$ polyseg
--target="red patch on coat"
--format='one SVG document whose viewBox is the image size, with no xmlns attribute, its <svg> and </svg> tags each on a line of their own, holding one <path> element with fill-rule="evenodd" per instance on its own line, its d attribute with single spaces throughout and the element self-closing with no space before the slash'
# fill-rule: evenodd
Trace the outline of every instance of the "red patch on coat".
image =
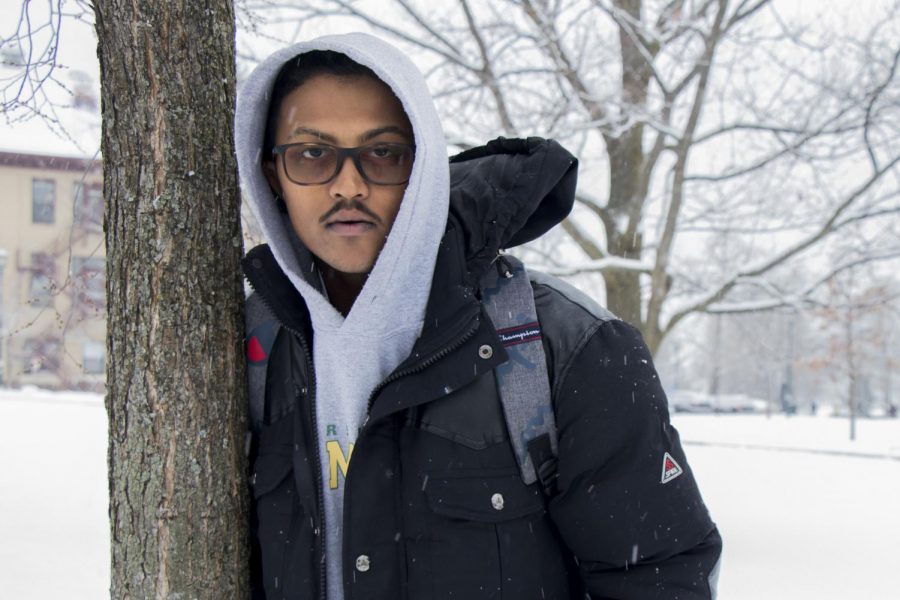
<svg viewBox="0 0 900 600">
<path fill-rule="evenodd" d="M 250 362 L 257 363 L 266 360 L 267 356 L 260 343 L 257 337 L 253 335 L 247 343 L 247 357 Z"/>
</svg>

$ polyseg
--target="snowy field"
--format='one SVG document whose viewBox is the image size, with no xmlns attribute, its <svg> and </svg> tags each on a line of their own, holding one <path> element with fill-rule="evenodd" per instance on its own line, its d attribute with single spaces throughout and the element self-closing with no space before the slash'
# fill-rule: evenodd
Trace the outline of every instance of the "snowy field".
<svg viewBox="0 0 900 600">
<path fill-rule="evenodd" d="M 725 538 L 725 555 L 720 583 L 720 600 L 900 600 L 895 571 L 900 563 L 900 419 L 860 421 L 857 442 L 849 443 L 847 420 L 822 417 L 680 415 L 674 416 L 704 496 Z M 97 600 L 108 597 L 107 584 L 109 570 L 106 467 L 106 420 L 101 398 L 91 394 L 0 391 L 0 535 L 0 600 Z"/>
</svg>

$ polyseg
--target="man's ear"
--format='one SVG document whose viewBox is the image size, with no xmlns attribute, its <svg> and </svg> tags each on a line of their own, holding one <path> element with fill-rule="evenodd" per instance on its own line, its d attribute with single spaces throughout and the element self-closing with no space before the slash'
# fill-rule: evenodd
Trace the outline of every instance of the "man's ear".
<svg viewBox="0 0 900 600">
<path fill-rule="evenodd" d="M 267 161 L 263 161 L 262 166 L 264 174 L 271 188 L 276 195 L 280 197 L 283 197 L 282 189 L 278 177 L 276 164 L 274 160 Z"/>
</svg>

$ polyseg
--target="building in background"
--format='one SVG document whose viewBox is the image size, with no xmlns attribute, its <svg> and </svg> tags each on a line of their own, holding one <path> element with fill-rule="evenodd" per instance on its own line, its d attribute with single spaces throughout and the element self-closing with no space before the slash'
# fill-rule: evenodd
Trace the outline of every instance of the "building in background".
<svg viewBox="0 0 900 600">
<path fill-rule="evenodd" d="M 20 153 L 0 152 L 0 386 L 34 385 L 50 388 L 102 390 L 105 370 L 105 252 L 102 228 L 103 200 L 100 162 L 85 159 Z"/>
</svg>

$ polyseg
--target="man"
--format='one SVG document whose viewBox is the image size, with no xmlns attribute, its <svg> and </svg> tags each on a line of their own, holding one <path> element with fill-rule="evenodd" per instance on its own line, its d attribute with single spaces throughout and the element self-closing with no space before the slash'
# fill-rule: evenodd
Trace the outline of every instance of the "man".
<svg viewBox="0 0 900 600">
<path fill-rule="evenodd" d="M 670 598 L 711 598 L 722 543 L 701 499 L 668 415 L 665 398 L 646 348 L 637 331 L 558 282 L 542 276 L 532 282 L 558 433 L 558 478 L 552 495 L 522 480 L 504 416 L 494 371 L 509 358 L 483 305 L 482 277 L 496 266 L 500 250 L 534 239 L 565 217 L 572 204 L 577 161 L 556 143 L 542 140 L 499 140 L 456 157 L 450 169 L 440 123 L 422 76 L 398 50 L 368 35 L 325 37 L 276 52 L 256 69 L 242 88 L 236 117 L 237 151 L 244 192 L 269 243 L 251 251 L 243 264 L 255 293 L 248 299 L 248 348 L 254 433 L 251 454 L 256 592 L 260 598 L 410 598 Z"/>
</svg>

